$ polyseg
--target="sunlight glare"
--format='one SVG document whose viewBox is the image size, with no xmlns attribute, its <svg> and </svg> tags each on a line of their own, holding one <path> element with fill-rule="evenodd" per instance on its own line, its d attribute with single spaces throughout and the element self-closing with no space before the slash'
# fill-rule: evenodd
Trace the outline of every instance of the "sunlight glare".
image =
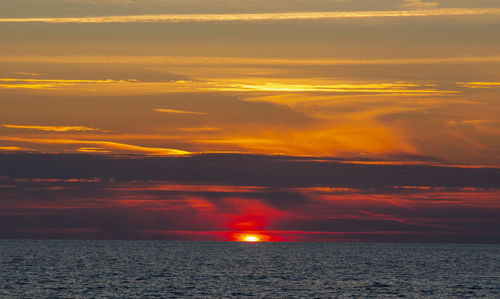
<svg viewBox="0 0 500 299">
<path fill-rule="evenodd" d="M 261 240 L 258 237 L 250 235 L 251 236 L 247 236 L 243 238 L 243 241 L 248 242 L 258 242 Z"/>
</svg>

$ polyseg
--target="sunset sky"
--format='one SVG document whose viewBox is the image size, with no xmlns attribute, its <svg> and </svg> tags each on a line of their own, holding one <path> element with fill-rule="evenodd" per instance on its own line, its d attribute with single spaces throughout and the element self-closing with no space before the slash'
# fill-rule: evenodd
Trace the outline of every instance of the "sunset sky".
<svg viewBox="0 0 500 299">
<path fill-rule="evenodd" d="M 251 0 L 18 0 L 0 2 L 0 238 L 68 238 L 236 240 L 252 232 L 267 241 L 343 241 L 500 242 L 500 2 L 496 0 Z"/>
</svg>

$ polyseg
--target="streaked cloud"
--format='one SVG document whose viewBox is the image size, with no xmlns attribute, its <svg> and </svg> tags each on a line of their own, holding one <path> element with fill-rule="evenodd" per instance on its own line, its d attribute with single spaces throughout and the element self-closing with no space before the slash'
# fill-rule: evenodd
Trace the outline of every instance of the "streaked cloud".
<svg viewBox="0 0 500 299">
<path fill-rule="evenodd" d="M 441 4 L 438 2 L 433 2 L 418 0 L 404 0 L 405 3 L 400 6 L 403 7 L 407 8 L 424 9 L 429 9 L 438 7 Z"/>
<path fill-rule="evenodd" d="M 0 84 L 0 88 L 11 89 L 51 89 L 55 87 L 55 85 L 51 84 Z"/>
<path fill-rule="evenodd" d="M 252 134 L 235 134 L 227 136 L 219 136 L 212 138 L 192 140 L 196 143 L 216 145 L 232 145 L 240 147 L 246 151 L 267 154 L 302 155 L 329 156 L 355 156 L 361 153 L 374 155 L 381 154 L 401 153 L 416 154 L 416 150 L 407 138 L 392 128 L 384 127 L 373 122 L 362 122 L 342 124 L 328 128 L 305 128 L 301 130 L 295 130 L 284 128 L 268 129 Z"/>
<path fill-rule="evenodd" d="M 127 81 L 121 80 L 114 80 L 110 79 L 104 80 L 91 80 L 69 79 L 29 79 L 9 78 L 0 78 L 0 82 L 17 82 L 38 83 L 70 83 L 68 84 L 75 83 L 120 83 L 134 81 L 134 80 Z"/>
<path fill-rule="evenodd" d="M 113 151 L 102 149 L 103 148 L 87 147 L 81 147 L 76 150 L 77 152 L 88 153 L 110 153 Z"/>
<path fill-rule="evenodd" d="M 177 56 L 117 56 L 95 55 L 82 56 L 80 55 L 65 55 L 43 56 L 23 55 L 19 56 L 7 55 L 0 55 L 0 62 L 21 63 L 58 63 L 65 64 L 113 64 L 166 65 L 198 65 L 202 66 L 219 65 L 227 65 L 231 66 L 242 65 L 304 66 L 343 65 L 408 65 L 431 64 L 450 64 L 500 62 L 500 56 L 471 56 L 445 57 L 399 58 L 377 59 L 320 59 L 314 58 L 306 59 L 288 58 L 284 59 L 278 58 L 225 57 L 201 57 L 193 56 L 189 57 Z"/>
<path fill-rule="evenodd" d="M 372 164 L 353 164 L 344 158 L 293 156 L 227 154 L 194 154 L 187 157 L 181 156 L 151 158 L 142 156 L 120 156 L 118 161 L 128 166 L 125 170 L 121 168 L 113 167 L 117 162 L 117 158 L 104 155 L 95 155 L 89 159 L 86 155 L 70 154 L 49 155 L 43 154 L 32 154 L 0 155 L 0 161 L 4 167 L 0 167 L 0 178 L 7 176 L 14 177 L 20 170 L 25 178 L 35 178 L 39 175 L 44 175 L 40 178 L 92 178 L 99 177 L 105 180 L 122 176 L 123 180 L 167 181 L 193 185 L 259 186 L 276 188 L 286 186 L 291 187 L 380 188 L 398 186 L 465 187 L 488 188 L 500 189 L 500 168 L 483 167 L 473 168 L 456 167 L 453 163 L 446 166 L 432 166 L 412 165 L 412 161 L 422 161 L 422 156 L 415 156 L 410 160 L 410 156 L 403 156 L 406 165 Z M 393 156 L 392 160 L 379 160 L 359 157 L 355 160 L 368 162 L 401 161 L 397 156 Z M 185 169 L 184 173 L 179 173 L 179 164 Z M 32 167 L 33 160 L 41 167 Z M 73 171 L 69 173 L 65 171 L 71 166 Z M 192 173 L 197 175 L 190 176 L 186 173 Z M 424 161 L 429 161 L 429 157 L 425 157 Z M 330 190 L 335 193 L 340 190 Z M 434 163 L 445 164 L 439 161 Z"/>
<path fill-rule="evenodd" d="M 315 84 L 273 83 L 269 82 L 267 83 L 254 84 L 250 83 L 222 83 L 215 87 L 201 88 L 204 90 L 231 91 L 250 91 L 273 92 L 315 92 L 364 93 L 403 93 L 407 94 L 414 93 L 432 94 L 447 93 L 456 93 L 459 91 L 442 90 L 438 90 L 434 88 L 429 88 L 429 85 L 422 85 L 411 83 L 400 82 L 390 83 L 360 83 L 356 84 L 352 83 L 324 84 L 319 83 Z"/>
<path fill-rule="evenodd" d="M 500 87 L 500 82 L 458 82 L 457 85 L 468 88 L 477 89 L 485 88 L 484 89 L 495 87 Z"/>
<path fill-rule="evenodd" d="M 29 78 L 25 79 L 13 78 L 0 78 L 0 82 L 6 82 L 3 84 L 0 83 L 0 87 L 9 88 L 15 88 L 38 89 L 52 89 L 83 84 L 115 84 L 120 83 L 135 82 L 135 80 L 126 81 L 122 80 L 114 80 L 110 79 L 104 80 L 89 80 L 67 79 L 43 79 Z"/>
<path fill-rule="evenodd" d="M 8 128 L 17 129 L 38 130 L 43 131 L 66 132 L 79 131 L 99 131 L 104 132 L 100 129 L 82 126 L 39 126 L 25 125 L 21 125 L 3 124 L 5 125 L 0 125 L 1 126 Z"/>
<path fill-rule="evenodd" d="M 463 120 L 461 121 L 447 121 L 446 123 L 449 125 L 457 125 L 461 124 L 472 125 L 494 124 L 499 123 L 500 123 L 500 120 Z"/>
<path fill-rule="evenodd" d="M 476 134 L 481 134 L 489 136 L 493 139 L 497 139 L 500 135 L 500 120 L 485 119 L 483 120 L 466 120 L 456 121 L 454 120 L 445 122 L 447 125 L 455 128 L 460 127 L 470 127 L 474 129 Z M 494 152 L 497 149 L 495 148 L 479 142 L 472 137 L 466 137 L 457 133 L 454 133 L 457 137 L 470 143 L 474 144 L 480 148 L 484 148 L 490 150 Z"/>
<path fill-rule="evenodd" d="M 180 131 L 187 132 L 196 132 L 213 131 L 217 131 L 221 130 L 220 128 L 212 127 L 193 127 L 191 128 L 181 128 L 177 129 Z"/>
<path fill-rule="evenodd" d="M 203 80 L 185 80 L 169 81 L 143 82 L 135 80 L 124 81 L 120 80 L 75 80 L 53 79 L 44 80 L 0 78 L 0 82 L 8 82 L 0 87 L 15 88 L 58 90 L 66 90 L 78 92 L 88 91 L 94 94 L 98 91 L 110 93 L 125 93 L 129 92 L 140 93 L 178 92 L 305 92 L 352 93 L 374 93 L 397 94 L 442 94 L 459 93 L 459 91 L 437 89 L 435 84 L 421 84 L 409 82 L 342 82 L 327 80 L 297 80 L 277 78 L 256 79 L 240 78 L 223 78 L 216 81 L 210 78 Z M 163 108 L 156 108 L 152 111 L 165 113 L 180 114 L 192 114 L 203 115 L 207 113 Z"/>
<path fill-rule="evenodd" d="M 0 141 L 7 141 L 22 142 L 38 144 L 44 144 L 81 145 L 87 144 L 90 145 L 102 146 L 107 148 L 119 150 L 124 150 L 134 152 L 140 152 L 152 155 L 163 155 L 167 156 L 174 155 L 187 155 L 191 154 L 190 152 L 176 149 L 150 147 L 133 145 L 127 144 L 108 141 L 94 141 L 90 140 L 68 139 L 62 139 L 64 138 L 56 139 L 32 138 L 10 137 L 0 137 Z"/>
<path fill-rule="evenodd" d="M 244 14 L 180 14 L 146 15 L 112 16 L 80 17 L 52 18 L 48 17 L 44 18 L 1 18 L 0 23 L 23 23 L 32 22 L 55 23 L 128 23 L 177 22 L 219 22 L 238 21 L 243 22 L 254 21 L 275 21 L 298 20 L 317 20 L 340 19 L 379 18 L 412 17 L 453 16 L 463 16 L 500 15 L 500 8 L 446 8 L 441 9 L 428 9 L 406 10 L 380 11 L 363 11 L 309 12 L 276 13 Z M 420 5 L 420 6 L 429 7 L 428 2 L 413 1 L 408 3 L 414 7 Z"/>
<path fill-rule="evenodd" d="M 16 75 L 27 76 L 39 76 L 42 74 L 37 73 L 21 72 L 15 72 L 12 74 Z"/>
<path fill-rule="evenodd" d="M 0 146 L 0 151 L 36 151 L 33 149 L 23 147 L 13 146 Z"/>
<path fill-rule="evenodd" d="M 168 109 L 160 108 L 156 108 L 158 109 L 153 109 L 153 111 L 158 112 L 164 113 L 179 114 L 190 114 L 201 115 L 205 115 L 208 113 L 199 112 L 195 112 L 182 110 Z"/>
</svg>

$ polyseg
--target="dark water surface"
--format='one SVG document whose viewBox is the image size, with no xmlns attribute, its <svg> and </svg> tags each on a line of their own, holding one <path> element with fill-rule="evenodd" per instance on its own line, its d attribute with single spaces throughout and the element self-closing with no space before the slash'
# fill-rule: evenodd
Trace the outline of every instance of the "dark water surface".
<svg viewBox="0 0 500 299">
<path fill-rule="evenodd" d="M 120 298 L 171 297 L 255 297 L 259 298 L 310 297 L 405 297 L 450 298 L 477 297 L 500 298 L 500 245 L 377 244 L 339 243 L 251 243 L 213 242 L 121 241 L 94 241 L 0 240 L 0 297 L 59 298 L 84 298 L 115 297 Z"/>
</svg>

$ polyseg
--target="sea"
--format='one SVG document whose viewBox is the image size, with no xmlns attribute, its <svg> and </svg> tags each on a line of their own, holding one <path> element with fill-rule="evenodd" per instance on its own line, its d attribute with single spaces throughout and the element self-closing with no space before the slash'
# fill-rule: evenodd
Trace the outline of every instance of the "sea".
<svg viewBox="0 0 500 299">
<path fill-rule="evenodd" d="M 481 298 L 500 298 L 500 245 L 428 244 L 306 243 L 274 242 L 243 243 L 238 242 L 116 241 L 31 240 L 0 240 L 0 298 L 7 298 Z"/>
</svg>

